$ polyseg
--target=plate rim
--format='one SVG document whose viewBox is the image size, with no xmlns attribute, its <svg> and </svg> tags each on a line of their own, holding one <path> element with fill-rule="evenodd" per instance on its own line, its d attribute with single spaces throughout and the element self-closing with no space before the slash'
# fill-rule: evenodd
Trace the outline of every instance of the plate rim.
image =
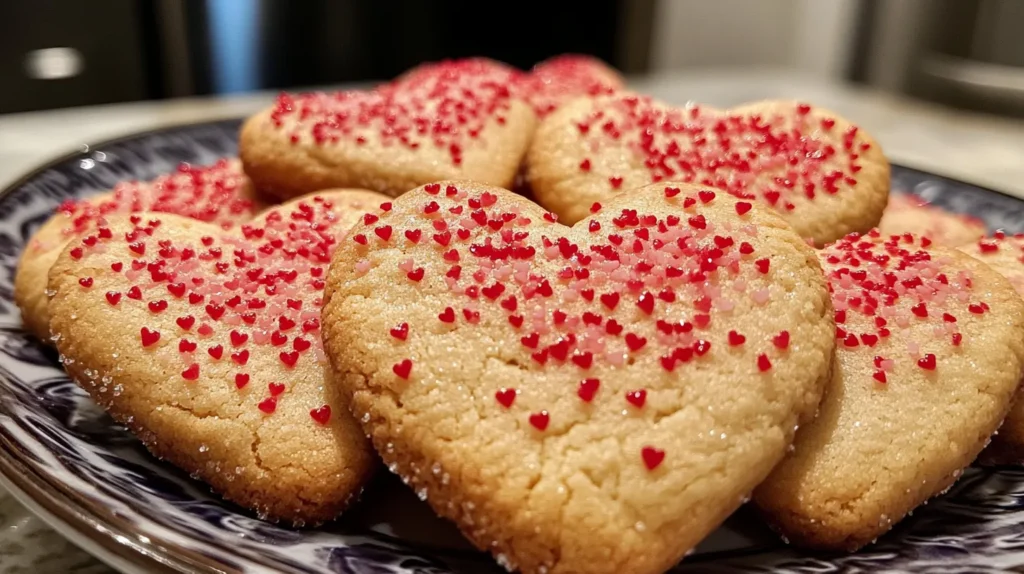
<svg viewBox="0 0 1024 574">
<path fill-rule="evenodd" d="M 113 513 L 89 506 L 87 498 L 71 496 L 60 487 L 41 475 L 20 455 L 17 441 L 0 428 L 0 485 L 6 487 L 17 501 L 61 536 L 80 546 L 108 565 L 122 571 L 136 571 L 192 574 L 196 573 L 233 574 L 242 572 L 198 554 L 194 556 L 175 545 L 159 538 L 147 537 L 142 541 Z M 0 202 L 48 170 L 111 146 L 150 136 L 200 127 L 244 122 L 247 116 L 227 116 L 208 120 L 170 123 L 83 144 L 36 165 L 0 188 Z M 964 185 L 1022 202 L 1024 198 L 978 183 L 925 170 L 902 163 L 890 162 L 893 167 L 953 183 Z M 241 562 L 265 568 L 282 567 L 247 558 L 240 558 Z M 0 415 L 12 417 L 4 406 L 0 404 Z M 6 375 L 0 372 L 0 384 L 8 384 Z"/>
</svg>

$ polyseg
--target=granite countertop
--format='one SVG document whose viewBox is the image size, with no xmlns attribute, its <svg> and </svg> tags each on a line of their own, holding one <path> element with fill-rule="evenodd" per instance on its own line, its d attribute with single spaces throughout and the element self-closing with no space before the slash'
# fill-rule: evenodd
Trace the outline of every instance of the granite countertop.
<svg viewBox="0 0 1024 574">
<path fill-rule="evenodd" d="M 696 72 L 631 79 L 633 89 L 672 103 L 694 101 L 724 107 L 762 98 L 793 98 L 830 108 L 870 131 L 893 162 L 997 189 L 1024 199 L 1024 122 L 963 112 L 886 94 L 822 81 L 782 70 Z M 272 102 L 275 93 L 259 93 L 237 97 L 188 99 L 103 106 L 0 116 L 0 188 L 49 159 L 80 148 L 85 144 L 156 127 L 249 115 Z M 101 573 L 111 571 L 51 530 L 0 488 L 0 574 L 35 572 Z"/>
</svg>

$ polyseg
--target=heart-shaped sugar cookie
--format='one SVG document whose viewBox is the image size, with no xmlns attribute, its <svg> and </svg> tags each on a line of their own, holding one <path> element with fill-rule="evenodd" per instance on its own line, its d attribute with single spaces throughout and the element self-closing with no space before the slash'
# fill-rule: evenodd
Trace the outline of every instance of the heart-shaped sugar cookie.
<svg viewBox="0 0 1024 574">
<path fill-rule="evenodd" d="M 885 206 L 889 187 L 889 166 L 878 144 L 862 130 L 833 113 L 806 104 L 784 101 L 764 101 L 722 111 L 693 105 L 678 109 L 637 94 L 619 94 L 570 102 L 546 118 L 538 127 L 527 157 L 528 180 L 539 202 L 570 224 L 588 215 L 591 205 L 652 182 L 677 180 L 718 187 L 743 198 L 753 198 L 775 209 L 802 236 L 823 244 L 854 231 L 866 231 L 876 225 Z"/>
<path fill-rule="evenodd" d="M 991 237 L 984 238 L 960 248 L 964 252 L 980 260 L 1007 279 L 1018 293 L 1024 295 L 1024 234 L 1009 235 L 1003 232 L 997 232 Z M 1018 396 L 1004 422 L 990 445 L 980 457 L 986 462 L 1004 464 L 1024 464 L 1024 401 Z"/>
<path fill-rule="evenodd" d="M 385 197 L 372 192 L 348 190 L 316 194 L 272 209 L 236 230 L 225 231 L 213 225 L 168 214 L 145 213 L 111 217 L 88 236 L 67 247 L 49 274 L 51 328 L 68 373 L 117 420 L 127 425 L 153 453 L 205 481 L 224 497 L 267 517 L 301 525 L 333 519 L 359 491 L 375 463 L 368 444 L 325 371 L 320 332 L 321 297 L 331 252 L 348 227 Z"/>
<path fill-rule="evenodd" d="M 517 90 L 532 104 L 537 117 L 544 117 L 571 100 L 586 96 L 594 97 L 611 94 L 624 87 L 624 81 L 618 73 L 599 60 L 588 56 L 567 54 L 548 59 L 536 65 L 530 72 L 522 77 Z"/>
<path fill-rule="evenodd" d="M 259 190 L 285 198 L 316 190 L 335 187 L 363 187 L 394 195 L 435 179 L 457 177 L 510 187 L 534 130 L 535 118 L 529 105 L 511 93 L 521 72 L 487 60 L 474 59 L 439 63 L 413 71 L 394 82 L 370 91 L 282 95 L 275 105 L 247 120 L 240 135 L 240 153 L 245 169 Z"/>
<path fill-rule="evenodd" d="M 209 166 L 199 167 L 182 164 L 176 171 L 149 182 L 125 182 L 117 185 L 109 192 L 80 201 L 68 201 L 61 205 L 56 214 L 44 223 L 30 239 L 19 261 L 14 282 L 14 298 L 21 311 L 25 328 L 43 342 L 49 342 L 49 320 L 45 293 L 48 272 L 65 246 L 74 239 L 84 237 L 95 230 L 109 215 L 147 211 L 172 213 L 227 227 L 249 220 L 262 206 L 244 175 L 239 161 L 226 159 Z"/>
<path fill-rule="evenodd" d="M 728 515 L 783 456 L 796 424 L 812 416 L 831 362 L 834 326 L 824 279 L 811 249 L 778 216 L 721 192 L 679 184 L 653 186 L 611 199 L 598 213 L 570 228 L 554 223 L 555 216 L 509 191 L 467 182 L 441 182 L 415 189 L 355 226 L 332 260 L 323 315 L 325 348 L 356 415 L 386 463 L 481 549 L 491 551 L 504 566 L 524 572 L 660 572 L 672 565 Z"/>
<path fill-rule="evenodd" d="M 836 357 L 834 371 L 817 419 L 798 430 L 794 451 L 755 492 L 754 501 L 783 534 L 795 543 L 819 548 L 854 550 L 883 534 L 918 505 L 950 486 L 976 457 L 1005 416 L 1024 370 L 1024 304 L 1006 280 L 987 266 L 959 252 L 932 246 L 930 240 L 910 235 L 883 237 L 876 231 L 865 237 L 850 236 L 819 252 L 829 281 L 836 315 Z"/>
<path fill-rule="evenodd" d="M 908 233 L 929 238 L 936 244 L 951 247 L 955 247 L 968 244 L 984 236 L 986 232 L 986 227 L 983 221 L 969 215 L 949 212 L 939 207 L 931 205 L 921 197 L 905 193 L 895 193 L 890 196 L 881 220 L 878 225 L 879 232 L 884 236 L 897 235 Z"/>
</svg>

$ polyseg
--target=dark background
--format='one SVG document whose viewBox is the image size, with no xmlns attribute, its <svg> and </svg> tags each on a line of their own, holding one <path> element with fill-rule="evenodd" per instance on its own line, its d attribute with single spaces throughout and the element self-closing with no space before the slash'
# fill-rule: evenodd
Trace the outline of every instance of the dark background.
<svg viewBox="0 0 1024 574">
<path fill-rule="evenodd" d="M 468 56 L 488 56 L 525 69 L 552 55 L 569 52 L 594 55 L 629 73 L 644 70 L 654 0 L 520 0 L 515 2 L 403 0 L 36 0 L 2 2 L 0 17 L 0 113 L 127 101 L 380 80 L 390 78 L 421 62 Z M 33 51 L 51 47 L 70 47 L 80 60 L 82 71 L 64 78 L 41 80 L 25 61 Z M 223 56 L 234 47 L 234 59 Z"/>
</svg>

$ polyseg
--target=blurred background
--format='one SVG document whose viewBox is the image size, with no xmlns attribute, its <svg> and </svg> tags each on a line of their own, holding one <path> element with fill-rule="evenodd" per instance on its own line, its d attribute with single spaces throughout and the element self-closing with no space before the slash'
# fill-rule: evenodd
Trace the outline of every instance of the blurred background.
<svg viewBox="0 0 1024 574">
<path fill-rule="evenodd" d="M 0 15 L 0 114 L 108 103 L 379 81 L 424 61 L 472 55 L 488 56 L 525 68 L 556 53 L 575 52 L 596 55 L 630 75 L 704 68 L 787 68 L 836 81 L 846 81 L 965 108 L 1013 115 L 1024 113 L 1024 2 L 1020 0 L 598 0 L 580 1 L 524 0 L 498 5 L 481 1 L 399 0 L 36 0 L 3 2 Z"/>
</svg>

